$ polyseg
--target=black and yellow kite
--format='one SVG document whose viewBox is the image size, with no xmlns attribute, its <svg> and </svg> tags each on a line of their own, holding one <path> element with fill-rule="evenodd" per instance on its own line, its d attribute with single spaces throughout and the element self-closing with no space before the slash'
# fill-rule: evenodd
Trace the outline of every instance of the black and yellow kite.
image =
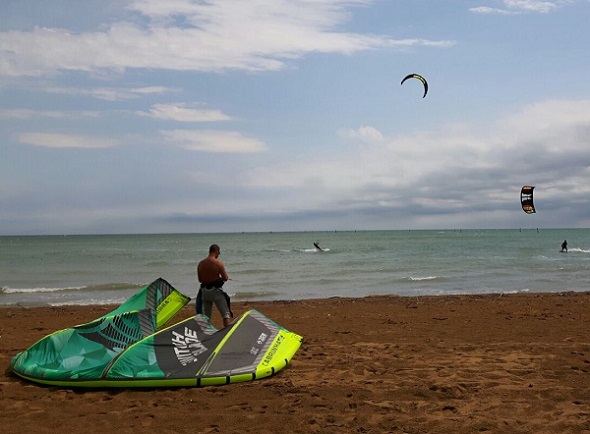
<svg viewBox="0 0 590 434">
<path fill-rule="evenodd" d="M 424 89 L 423 99 L 427 94 L 428 92 L 428 84 L 425 78 L 418 74 L 413 73 L 408 75 L 401 81 L 401 86 L 407 80 L 411 78 L 414 78 L 419 80 L 423 83 Z"/>
<path fill-rule="evenodd" d="M 520 194 L 521 201 L 521 205 L 524 212 L 528 214 L 536 213 L 533 201 L 533 192 L 534 186 L 523 186 L 521 190 L 521 196 Z"/>
</svg>

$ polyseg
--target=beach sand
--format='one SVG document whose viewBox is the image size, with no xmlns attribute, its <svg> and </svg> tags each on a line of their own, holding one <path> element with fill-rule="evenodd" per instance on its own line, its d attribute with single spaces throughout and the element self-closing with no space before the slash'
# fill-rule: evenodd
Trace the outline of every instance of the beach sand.
<svg viewBox="0 0 590 434">
<path fill-rule="evenodd" d="M 90 321 L 112 310 L 112 306 L 0 308 L 0 362 L 4 369 L 0 383 L 0 433 L 24 433 L 259 433 L 590 433 L 590 293 L 570 293 L 467 296 L 338 298 L 287 302 L 232 303 L 235 314 L 254 307 L 284 327 L 305 337 L 290 366 L 273 377 L 246 383 L 200 388 L 83 390 L 42 386 L 19 379 L 8 372 L 9 360 L 17 353 L 53 331 Z M 194 305 L 189 305 L 177 316 L 177 320 L 193 315 Z M 212 322 L 219 327 L 220 319 L 216 311 Z"/>
</svg>

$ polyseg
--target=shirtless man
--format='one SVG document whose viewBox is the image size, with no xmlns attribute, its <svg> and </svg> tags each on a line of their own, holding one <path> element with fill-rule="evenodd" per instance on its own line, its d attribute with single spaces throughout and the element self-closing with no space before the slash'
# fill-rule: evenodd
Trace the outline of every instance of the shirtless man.
<svg viewBox="0 0 590 434">
<path fill-rule="evenodd" d="M 197 276 L 200 283 L 200 287 L 196 302 L 197 313 L 202 313 L 211 318 L 213 302 L 215 304 L 223 319 L 223 323 L 224 327 L 231 323 L 233 315 L 230 309 L 230 304 L 229 297 L 222 289 L 223 284 L 229 279 L 222 261 L 218 259 L 221 250 L 217 244 L 212 244 L 209 249 L 209 255 L 198 263 L 197 268 Z"/>
</svg>

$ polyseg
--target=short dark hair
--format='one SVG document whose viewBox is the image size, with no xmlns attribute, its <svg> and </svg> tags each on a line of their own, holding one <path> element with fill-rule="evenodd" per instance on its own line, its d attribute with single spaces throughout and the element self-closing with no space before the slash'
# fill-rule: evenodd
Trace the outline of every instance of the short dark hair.
<svg viewBox="0 0 590 434">
<path fill-rule="evenodd" d="M 220 251 L 220 249 L 219 245 L 215 244 L 212 244 L 209 248 L 209 253 L 215 253 Z"/>
</svg>

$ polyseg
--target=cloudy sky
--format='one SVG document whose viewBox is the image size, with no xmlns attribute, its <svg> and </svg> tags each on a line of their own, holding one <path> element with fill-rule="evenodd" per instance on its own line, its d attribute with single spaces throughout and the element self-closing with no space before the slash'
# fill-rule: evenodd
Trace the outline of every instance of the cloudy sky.
<svg viewBox="0 0 590 434">
<path fill-rule="evenodd" d="M 0 235 L 397 229 L 590 227 L 590 0 L 79 0 L 2 0 L 0 7 Z M 523 214 L 519 201 L 520 187 L 534 184 L 536 215 Z M 429 81 L 429 92 L 425 99 L 419 80 L 400 81 L 408 73 L 419 73 Z"/>
</svg>

